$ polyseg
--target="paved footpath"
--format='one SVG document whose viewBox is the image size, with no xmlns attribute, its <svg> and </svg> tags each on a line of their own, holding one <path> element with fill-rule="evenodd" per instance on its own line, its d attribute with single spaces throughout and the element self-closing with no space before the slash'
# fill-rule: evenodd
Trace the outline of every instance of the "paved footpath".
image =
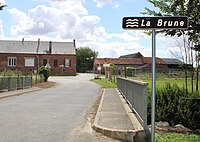
<svg viewBox="0 0 200 142">
<path fill-rule="evenodd" d="M 98 110 L 93 127 L 96 131 L 101 133 L 107 136 L 124 141 L 129 141 L 133 142 L 134 141 L 141 142 L 145 142 L 145 137 L 146 133 L 145 133 L 143 128 L 137 119 L 135 115 L 129 107 L 127 103 L 124 99 L 123 97 L 116 88 L 106 88 L 108 89 L 104 89 L 100 104 Z"/>
<path fill-rule="evenodd" d="M 44 89 L 37 91 L 17 96 L 14 96 L 7 98 L 0 99 L 0 142 L 67 142 L 71 142 L 69 139 L 71 131 L 77 126 L 84 114 L 84 112 L 91 104 L 94 99 L 99 93 L 100 87 L 94 83 L 89 81 L 89 79 L 93 78 L 93 74 L 82 74 L 75 77 L 56 77 L 50 78 L 50 81 L 54 81 L 58 83 L 55 88 Z M 95 138 L 91 137 L 91 141 L 95 141 Z"/>
</svg>

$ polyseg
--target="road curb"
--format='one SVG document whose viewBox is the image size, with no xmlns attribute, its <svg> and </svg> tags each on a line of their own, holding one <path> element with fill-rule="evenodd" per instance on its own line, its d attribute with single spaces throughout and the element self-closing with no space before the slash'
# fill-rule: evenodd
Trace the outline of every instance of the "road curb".
<svg viewBox="0 0 200 142">
<path fill-rule="evenodd" d="M 18 90 L 7 92 L 6 92 L 0 94 L 0 99 L 2 99 L 14 96 L 18 96 L 23 94 L 37 91 L 42 89 L 43 88 L 34 87 L 32 88 Z"/>
</svg>

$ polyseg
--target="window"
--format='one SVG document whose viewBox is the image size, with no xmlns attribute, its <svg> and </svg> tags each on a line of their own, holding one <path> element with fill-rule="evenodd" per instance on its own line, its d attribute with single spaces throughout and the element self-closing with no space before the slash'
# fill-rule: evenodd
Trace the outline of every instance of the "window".
<svg viewBox="0 0 200 142">
<path fill-rule="evenodd" d="M 15 57 L 9 57 L 8 60 L 8 66 L 16 66 L 17 58 Z"/>
<path fill-rule="evenodd" d="M 54 59 L 54 67 L 58 67 L 58 60 L 56 59 Z"/>
<path fill-rule="evenodd" d="M 46 66 L 47 64 L 47 59 L 43 59 L 43 66 Z"/>
<path fill-rule="evenodd" d="M 69 59 L 65 59 L 65 67 L 71 67 L 71 60 Z"/>
<path fill-rule="evenodd" d="M 35 63 L 35 59 L 33 58 L 25 58 L 25 67 L 34 67 Z"/>
</svg>

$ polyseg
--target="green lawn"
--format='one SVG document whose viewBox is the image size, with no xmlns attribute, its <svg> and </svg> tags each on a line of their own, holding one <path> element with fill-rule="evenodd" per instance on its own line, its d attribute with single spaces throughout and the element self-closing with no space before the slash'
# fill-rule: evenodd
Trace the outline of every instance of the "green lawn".
<svg viewBox="0 0 200 142">
<path fill-rule="evenodd" d="M 99 79 L 94 79 L 90 80 L 100 85 L 105 88 L 117 88 L 117 87 L 116 83 L 114 83 L 107 80 L 109 79 L 103 78 Z"/>
<path fill-rule="evenodd" d="M 156 142 L 200 142 L 200 135 L 188 134 L 181 134 L 170 133 L 163 135 L 159 136 L 156 138 Z"/>
<path fill-rule="evenodd" d="M 171 85 L 176 84 L 181 88 L 185 88 L 185 79 L 183 78 L 158 78 L 160 79 L 156 79 L 156 88 L 159 89 L 163 89 L 161 88 L 165 87 L 166 83 L 170 83 Z M 142 81 L 149 83 L 148 84 L 149 89 L 151 89 L 152 85 L 151 84 L 152 80 L 151 79 L 147 79 Z M 190 92 L 192 87 L 191 83 L 191 79 L 188 79 L 188 89 Z M 194 91 L 196 86 L 196 84 L 194 82 Z"/>
<path fill-rule="evenodd" d="M 166 83 L 175 84 L 176 84 L 180 87 L 183 88 L 185 85 L 184 86 L 185 82 L 183 78 L 174 79 L 176 78 L 161 78 L 163 79 L 160 78 L 158 79 L 156 79 L 156 87 L 159 88 L 163 88 L 164 87 Z M 151 87 L 151 84 L 152 80 L 150 79 L 146 79 L 148 80 L 144 80 L 144 82 L 147 82 L 149 87 Z M 189 82 L 188 86 L 190 84 Z"/>
</svg>

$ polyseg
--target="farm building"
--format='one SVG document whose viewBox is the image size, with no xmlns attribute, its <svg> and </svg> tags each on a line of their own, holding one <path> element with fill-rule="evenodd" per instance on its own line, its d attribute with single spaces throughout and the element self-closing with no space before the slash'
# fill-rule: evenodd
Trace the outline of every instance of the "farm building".
<svg viewBox="0 0 200 142">
<path fill-rule="evenodd" d="M 37 40 L 39 41 L 25 41 L 23 38 L 22 41 L 4 40 L 0 40 L 0 72 L 6 70 L 10 70 L 23 72 L 28 73 L 37 73 L 40 66 L 45 66 L 49 68 L 50 68 L 50 74 L 54 74 L 59 75 L 63 74 L 68 75 L 75 75 L 76 73 L 76 53 L 75 40 L 72 42 L 62 42 L 44 41 L 40 41 L 40 39 Z"/>
<path fill-rule="evenodd" d="M 121 72 L 126 68 L 133 68 L 136 72 L 140 73 L 145 72 L 151 72 L 152 57 L 144 57 L 141 53 L 137 52 L 139 53 L 130 54 L 122 56 L 121 56 L 118 58 L 96 58 L 94 64 L 94 70 L 97 74 L 98 70 L 96 69 L 100 66 L 102 70 L 101 71 L 103 74 L 105 71 L 104 65 L 107 64 L 113 64 L 117 66 L 118 70 L 121 70 Z M 171 58 L 164 58 L 164 59 L 156 57 L 156 72 L 165 73 L 176 70 L 180 70 L 180 65 L 184 64 L 180 60 Z"/>
</svg>

